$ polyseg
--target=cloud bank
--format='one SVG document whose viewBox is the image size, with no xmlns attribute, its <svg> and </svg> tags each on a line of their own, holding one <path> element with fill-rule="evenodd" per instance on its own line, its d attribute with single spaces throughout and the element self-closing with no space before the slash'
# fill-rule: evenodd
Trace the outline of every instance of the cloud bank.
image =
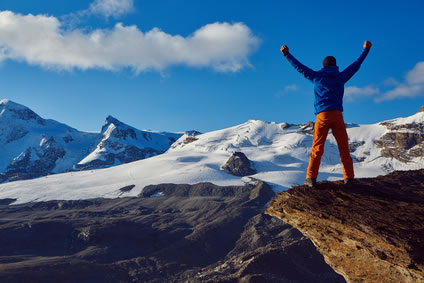
<svg viewBox="0 0 424 283">
<path fill-rule="evenodd" d="M 156 28 L 144 33 L 135 26 L 126 26 L 121 23 L 116 24 L 112 29 L 98 29 L 88 32 L 78 29 L 65 30 L 57 17 L 41 15 L 23 15 L 14 13 L 10 11 L 2 11 L 0 15 L 0 60 L 10 60 L 23 61 L 33 65 L 62 70 L 82 69 L 80 70 L 94 69 L 117 70 L 130 67 L 137 72 L 148 71 L 162 71 L 173 65 L 182 65 L 193 67 L 211 68 L 216 71 L 223 72 L 236 72 L 250 65 L 248 59 L 258 46 L 260 41 L 244 23 L 214 23 L 203 26 L 186 37 L 179 35 L 171 35 Z M 112 3 L 116 1 L 108 0 L 101 3 Z"/>
<path fill-rule="evenodd" d="M 376 102 L 380 102 L 397 99 L 398 98 L 413 98 L 424 94 L 424 62 L 418 62 L 411 71 L 408 72 L 406 76 L 405 82 L 399 84 L 393 89 L 386 92 L 381 96 L 375 99 Z"/>
<path fill-rule="evenodd" d="M 346 100 L 350 102 L 360 98 L 368 97 L 373 96 L 379 93 L 380 92 L 378 88 L 371 86 L 367 86 L 362 88 L 360 87 L 353 86 L 349 86 L 345 88 L 344 96 Z"/>
</svg>

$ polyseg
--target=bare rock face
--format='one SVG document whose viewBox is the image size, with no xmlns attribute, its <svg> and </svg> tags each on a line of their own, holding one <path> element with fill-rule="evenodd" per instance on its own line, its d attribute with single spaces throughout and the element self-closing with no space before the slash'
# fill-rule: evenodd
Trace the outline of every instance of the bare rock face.
<svg viewBox="0 0 424 283">
<path fill-rule="evenodd" d="M 422 105 L 418 112 L 424 112 L 424 105 Z"/>
<path fill-rule="evenodd" d="M 53 137 L 47 138 L 44 137 L 41 142 L 39 148 L 30 147 L 19 156 L 11 162 L 7 169 L 6 175 L 10 181 L 30 179 L 33 178 L 46 175 L 53 170 L 56 164 L 56 161 L 64 156 L 66 152 L 62 147 L 58 145 Z"/>
<path fill-rule="evenodd" d="M 222 168 L 225 171 L 236 176 L 246 176 L 255 174 L 256 172 L 257 171 L 252 168 L 251 167 L 250 161 L 243 152 L 235 152 L 226 163 Z"/>
<path fill-rule="evenodd" d="M 305 133 L 313 135 L 314 129 L 314 125 L 316 124 L 312 121 L 310 121 L 305 124 L 299 125 L 299 131 Z"/>
<path fill-rule="evenodd" d="M 358 179 L 352 187 L 346 187 L 340 182 L 321 182 L 315 190 L 304 186 L 298 186 L 277 195 L 267 208 L 267 213 L 277 217 L 298 229 L 313 242 L 324 257 L 326 262 L 338 273 L 344 276 L 347 282 L 424 282 L 424 170 L 415 171 L 400 171 L 376 178 Z"/>
<path fill-rule="evenodd" d="M 424 123 L 415 123 L 400 125 L 394 125 L 389 122 L 383 122 L 379 124 L 386 126 L 389 131 L 380 139 L 375 141 L 375 144 L 382 149 L 380 154 L 384 157 L 394 158 L 403 162 L 408 162 L 415 157 L 424 157 Z"/>
</svg>

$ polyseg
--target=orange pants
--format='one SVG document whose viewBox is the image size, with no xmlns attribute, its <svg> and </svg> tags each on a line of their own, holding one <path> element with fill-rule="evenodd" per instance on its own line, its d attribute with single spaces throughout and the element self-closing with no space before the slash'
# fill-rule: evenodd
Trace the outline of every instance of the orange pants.
<svg viewBox="0 0 424 283">
<path fill-rule="evenodd" d="M 349 151 L 348 138 L 342 112 L 338 110 L 334 110 L 330 111 L 325 111 L 318 114 L 316 118 L 316 122 L 314 128 L 314 132 L 312 148 L 309 164 L 307 171 L 307 178 L 317 178 L 321 159 L 324 152 L 324 145 L 330 128 L 337 142 L 337 143 L 340 154 L 340 158 L 343 166 L 343 174 L 345 179 L 354 178 L 353 162 Z"/>
</svg>

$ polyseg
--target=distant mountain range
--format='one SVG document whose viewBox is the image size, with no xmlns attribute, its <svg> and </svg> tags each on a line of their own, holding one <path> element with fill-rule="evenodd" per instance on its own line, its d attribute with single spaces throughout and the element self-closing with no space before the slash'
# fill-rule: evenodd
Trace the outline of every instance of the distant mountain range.
<svg viewBox="0 0 424 283">
<path fill-rule="evenodd" d="M 296 124 L 270 122 L 251 120 L 237 126 L 201 134 L 193 130 L 184 134 L 158 133 L 137 130 L 108 116 L 100 134 L 84 133 L 54 121 L 42 119 L 29 109 L 9 101 L 1 101 L 0 119 L 1 169 L 5 180 L 15 180 L 19 178 L 33 178 L 51 173 L 70 172 L 63 174 L 56 174 L 32 180 L 0 184 L 0 198 L 16 198 L 18 203 L 33 201 L 61 199 L 69 200 L 102 197 L 112 198 L 124 196 L 137 196 L 146 185 L 166 183 L 183 184 L 195 184 L 201 182 L 209 182 L 219 185 L 243 185 L 252 181 L 250 177 L 267 182 L 277 192 L 303 183 L 311 149 L 314 123 Z M 424 112 L 420 111 L 410 116 L 367 125 L 347 124 L 351 155 L 353 159 L 356 177 L 373 177 L 386 174 L 396 170 L 410 170 L 424 168 Z M 335 138 L 329 134 L 321 164 L 318 180 L 337 180 L 343 178 L 339 154 Z M 229 159 L 238 160 L 235 152 L 242 152 L 248 159 L 253 170 L 245 170 L 252 176 L 237 176 L 230 174 L 231 170 L 224 170 Z M 128 164 L 121 164 L 136 160 Z"/>
<path fill-rule="evenodd" d="M 29 108 L 9 100 L 0 100 L 0 182 L 30 179 L 57 173 L 90 169 L 104 168 L 134 161 L 160 154 L 166 151 L 182 134 L 161 132 L 141 131 L 125 124 L 111 116 L 107 117 L 100 133 L 90 133 L 82 132 L 54 120 L 43 119 Z"/>
</svg>

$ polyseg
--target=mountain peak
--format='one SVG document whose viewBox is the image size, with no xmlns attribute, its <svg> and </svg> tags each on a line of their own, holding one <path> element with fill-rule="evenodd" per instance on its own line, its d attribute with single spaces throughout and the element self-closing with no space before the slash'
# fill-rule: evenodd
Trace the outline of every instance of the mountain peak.
<svg viewBox="0 0 424 283">
<path fill-rule="evenodd" d="M 116 124 L 120 125 L 118 124 L 124 124 L 121 121 L 114 117 L 110 115 L 108 115 L 105 120 L 105 125 L 108 124 L 112 124 L 112 123 L 116 125 Z"/>
<path fill-rule="evenodd" d="M 0 100 L 0 106 L 7 107 L 11 109 L 29 109 L 29 108 L 25 106 L 12 101 L 8 99 L 4 99 Z"/>
<path fill-rule="evenodd" d="M 26 120 L 34 120 L 38 123 L 40 124 L 44 124 L 44 119 L 43 119 L 29 108 L 23 105 L 19 104 L 7 99 L 2 99 L 0 102 L 0 116 L 6 118 L 8 117 L 13 119 Z"/>
<path fill-rule="evenodd" d="M 420 112 L 424 112 L 424 105 L 422 105 L 420 109 L 419 108 L 418 113 Z"/>
<path fill-rule="evenodd" d="M 3 105 L 5 105 L 9 103 L 9 100 L 7 99 L 4 99 L 0 100 L 0 106 Z"/>
<path fill-rule="evenodd" d="M 128 126 L 116 118 L 110 115 L 108 115 L 105 120 L 105 122 L 102 128 L 102 132 L 103 131 L 109 127 L 112 123 L 115 127 L 125 126 L 129 127 Z"/>
</svg>

